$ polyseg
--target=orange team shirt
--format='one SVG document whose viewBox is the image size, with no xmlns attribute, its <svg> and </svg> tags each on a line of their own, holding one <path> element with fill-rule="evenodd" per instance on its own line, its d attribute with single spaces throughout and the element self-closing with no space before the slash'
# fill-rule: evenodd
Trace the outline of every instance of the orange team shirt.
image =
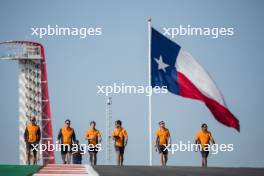
<svg viewBox="0 0 264 176">
<path fill-rule="evenodd" d="M 205 146 L 205 145 L 210 144 L 210 140 L 214 139 L 212 137 L 212 136 L 211 132 L 207 131 L 208 132 L 203 132 L 202 130 L 198 132 L 197 131 L 195 138 L 195 140 L 201 141 L 200 142 L 202 146 L 203 149 Z"/>
<path fill-rule="evenodd" d="M 156 132 L 156 136 L 159 140 L 159 145 L 165 145 L 163 144 L 167 145 L 168 141 L 169 136 L 170 138 L 170 133 L 168 129 L 166 128 L 162 129 L 158 129 Z"/>
<path fill-rule="evenodd" d="M 86 136 L 88 139 L 89 137 L 89 144 L 93 144 L 95 146 L 97 143 L 98 145 L 98 138 L 102 136 L 101 135 L 99 131 L 100 130 L 94 129 L 89 129 L 88 131 L 87 129 Z"/>
<path fill-rule="evenodd" d="M 36 142 L 39 136 L 37 136 L 37 131 L 39 130 L 39 126 L 37 125 L 31 124 L 31 123 L 27 125 L 28 135 L 28 141 L 29 143 L 33 143 Z"/>
<path fill-rule="evenodd" d="M 115 145 L 119 147 L 124 147 L 124 139 L 128 137 L 126 130 L 122 128 L 118 129 L 120 128 L 115 128 L 112 134 L 112 137 L 116 136 L 120 137 L 115 141 Z"/>
<path fill-rule="evenodd" d="M 63 127 L 61 130 L 63 140 L 63 144 L 72 144 L 72 138 L 73 132 L 73 128 L 69 127 L 70 128 Z"/>
</svg>

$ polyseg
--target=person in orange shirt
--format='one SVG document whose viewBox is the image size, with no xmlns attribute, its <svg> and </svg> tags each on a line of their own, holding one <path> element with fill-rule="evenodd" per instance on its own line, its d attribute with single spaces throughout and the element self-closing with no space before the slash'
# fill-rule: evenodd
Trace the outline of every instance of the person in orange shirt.
<svg viewBox="0 0 264 176">
<path fill-rule="evenodd" d="M 64 127 L 60 129 L 57 139 L 59 141 L 61 148 L 61 153 L 63 164 L 70 164 L 71 162 L 71 152 L 72 144 L 75 143 L 76 143 L 76 138 L 74 129 L 70 127 L 71 123 L 71 122 L 68 118 L 65 122 Z"/>
<path fill-rule="evenodd" d="M 30 122 L 26 127 L 24 134 L 24 139 L 26 144 L 27 154 L 27 164 L 30 165 L 31 155 L 31 150 L 33 154 L 32 159 L 33 164 L 37 164 L 37 158 L 36 160 L 37 152 L 34 146 L 39 144 L 41 135 L 40 129 L 39 125 L 36 124 L 36 119 L 35 117 L 31 117 L 30 120 Z"/>
<path fill-rule="evenodd" d="M 96 123 L 95 121 L 91 121 L 90 124 L 90 128 L 91 129 L 87 130 L 86 135 L 86 139 L 88 140 L 89 148 L 90 161 L 91 165 L 96 165 L 97 163 L 97 155 L 98 149 L 97 145 L 102 142 L 100 141 L 102 140 L 100 131 L 95 128 L 96 127 Z"/>
<path fill-rule="evenodd" d="M 162 166 L 165 166 L 167 164 L 168 156 L 168 151 L 167 147 L 171 145 L 171 138 L 169 130 L 165 127 L 165 123 L 164 121 L 160 121 L 159 124 L 159 128 L 156 132 L 156 144 L 155 146 L 158 151 L 160 155 L 160 161 Z"/>
<path fill-rule="evenodd" d="M 122 122 L 120 120 L 116 120 L 118 121 L 115 121 L 115 129 L 113 130 L 112 137 L 113 141 L 114 139 L 114 144 L 116 152 L 117 161 L 117 165 L 121 166 L 123 165 L 124 157 L 124 152 L 126 145 L 127 147 L 128 140 L 128 136 L 126 131 L 123 127 L 122 129 Z"/>
<path fill-rule="evenodd" d="M 195 138 L 194 144 L 200 144 L 200 150 L 202 157 L 202 167 L 207 167 L 207 158 L 209 154 L 209 153 L 210 142 L 214 144 L 215 144 L 215 142 L 212 135 L 210 131 L 208 131 L 208 127 L 207 124 L 203 123 L 200 131 L 196 133 Z"/>
</svg>

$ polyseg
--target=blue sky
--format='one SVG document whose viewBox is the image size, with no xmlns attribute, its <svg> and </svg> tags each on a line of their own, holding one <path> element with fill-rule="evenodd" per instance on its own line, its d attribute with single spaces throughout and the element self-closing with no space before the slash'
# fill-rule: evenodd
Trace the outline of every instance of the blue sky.
<svg viewBox="0 0 264 176">
<path fill-rule="evenodd" d="M 163 27 L 176 27 L 180 25 L 188 25 L 204 27 L 233 27 L 235 35 L 231 37 L 222 37 L 217 39 L 201 36 L 179 36 L 172 39 L 195 57 L 207 70 L 214 79 L 224 96 L 228 106 L 240 121 L 241 127 L 240 133 L 217 122 L 202 103 L 170 94 L 153 96 L 153 133 L 158 127 L 157 123 L 161 119 L 165 121 L 171 132 L 173 142 L 186 141 L 193 141 L 195 133 L 199 130 L 201 123 L 206 122 L 214 136 L 217 143 L 234 143 L 234 152 L 221 152 L 216 155 L 211 155 L 208 162 L 212 166 L 221 166 L 238 167 L 242 166 L 259 167 L 264 167 L 263 152 L 263 92 L 264 87 L 263 68 L 263 30 L 264 26 L 263 17 L 263 1 L 230 1 L 226 0 L 220 1 L 196 0 L 178 1 L 169 0 L 163 1 L 70 1 L 5 1 L 0 2 L 0 41 L 13 40 L 31 40 L 40 42 L 44 45 L 46 53 L 49 86 L 54 136 L 56 136 L 65 119 L 70 118 L 80 141 L 84 143 L 84 134 L 91 120 L 97 121 L 98 128 L 105 135 L 105 96 L 97 94 L 97 85 L 111 85 L 115 82 L 133 85 L 147 85 L 147 17 L 153 17 L 152 25 L 161 32 Z M 129 142 L 125 156 L 125 165 L 148 165 L 148 158 L 147 97 L 143 95 L 113 95 L 113 119 L 122 119 L 124 127 L 128 130 Z M 10 61 L 0 61 L 0 116 L 2 120 L 0 126 L 1 146 L 7 148 L 0 151 L 0 163 L 18 163 L 18 63 Z M 48 25 L 55 25 L 71 27 L 101 27 L 103 32 L 102 36 L 95 36 L 82 39 L 64 36 L 53 36 L 40 39 L 35 36 L 31 36 L 31 27 L 44 27 Z M 200 154 L 191 152 L 179 152 L 169 158 L 168 165 L 200 165 Z M 103 151 L 99 155 L 99 164 L 104 164 L 105 155 Z M 158 154 L 154 152 L 154 164 L 159 164 Z M 60 163 L 59 151 L 56 155 L 56 160 Z M 84 162 L 88 162 L 86 154 Z"/>
</svg>

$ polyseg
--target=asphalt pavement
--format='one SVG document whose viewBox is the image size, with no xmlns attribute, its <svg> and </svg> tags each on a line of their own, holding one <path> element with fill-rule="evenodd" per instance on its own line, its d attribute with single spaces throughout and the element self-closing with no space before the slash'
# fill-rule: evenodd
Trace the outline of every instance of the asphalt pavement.
<svg viewBox="0 0 264 176">
<path fill-rule="evenodd" d="M 95 166 L 94 168 L 98 173 L 101 176 L 264 176 L 264 168 L 230 168 L 210 167 L 206 168 L 196 167 L 188 167 L 166 166 L 165 167 L 159 166 L 121 166 L 123 167 L 117 166 Z"/>
</svg>

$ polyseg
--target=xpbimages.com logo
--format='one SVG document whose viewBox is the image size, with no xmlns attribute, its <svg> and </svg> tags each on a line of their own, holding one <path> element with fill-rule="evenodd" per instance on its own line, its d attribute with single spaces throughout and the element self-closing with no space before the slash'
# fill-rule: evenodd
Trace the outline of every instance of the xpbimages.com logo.
<svg viewBox="0 0 264 176">
<path fill-rule="evenodd" d="M 162 87 L 157 86 L 153 87 L 152 86 L 148 86 L 136 85 L 138 86 L 132 85 L 127 85 L 124 83 L 119 84 L 115 83 L 112 85 L 98 85 L 97 88 L 97 94 L 102 94 L 106 96 L 110 95 L 111 94 L 144 94 L 147 96 L 151 96 L 153 93 L 158 94 L 164 94 L 168 93 L 167 86 L 160 86 Z"/>
<path fill-rule="evenodd" d="M 236 33 L 234 33 L 234 28 L 232 27 L 198 27 L 189 25 L 183 26 L 185 25 L 180 25 L 176 27 L 164 27 L 163 30 L 163 35 L 173 38 L 177 36 L 201 36 L 210 37 L 214 39 L 225 36 L 228 37 L 232 36 Z"/>
<path fill-rule="evenodd" d="M 99 152 L 103 149 L 102 148 L 101 144 L 95 144 L 97 145 L 89 144 L 74 144 L 76 143 L 69 145 L 71 144 L 62 144 L 57 141 L 56 142 L 55 144 L 49 142 L 48 140 L 47 144 L 31 144 L 32 148 L 31 151 L 40 151 L 41 153 L 45 151 L 64 151 L 69 148 L 72 152 L 76 152 L 80 151 L 81 154 L 84 154 L 88 152 L 92 152 L 94 151 Z"/>
<path fill-rule="evenodd" d="M 48 25 L 44 27 L 34 27 L 30 28 L 31 30 L 31 36 L 36 36 L 40 38 L 56 36 L 71 36 L 76 37 L 81 39 L 85 39 L 88 36 L 98 36 L 102 35 L 102 28 L 100 27 L 61 27 L 57 25 L 54 26 Z"/>
<path fill-rule="evenodd" d="M 217 154 L 220 152 L 233 152 L 234 150 L 234 144 L 211 144 L 213 145 L 207 144 L 203 144 L 205 145 L 191 143 L 190 141 L 187 141 L 187 143 L 182 141 L 179 141 L 179 143 L 170 144 L 166 145 L 164 143 L 163 147 L 164 146 L 162 150 L 165 151 L 171 152 L 171 154 L 175 154 L 177 152 L 188 152 L 207 151 L 213 154 Z"/>
</svg>

